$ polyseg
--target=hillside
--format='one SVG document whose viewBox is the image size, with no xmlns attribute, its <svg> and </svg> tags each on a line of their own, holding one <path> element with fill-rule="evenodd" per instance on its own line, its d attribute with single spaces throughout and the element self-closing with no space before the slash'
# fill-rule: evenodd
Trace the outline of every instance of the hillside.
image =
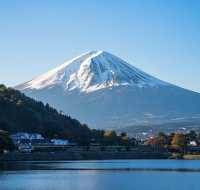
<svg viewBox="0 0 200 190">
<path fill-rule="evenodd" d="M 9 88 L 5 87 L 4 85 L 0 85 L 0 129 L 6 131 L 10 133 L 23 132 L 33 132 L 40 133 L 44 136 L 50 138 L 56 137 L 65 138 L 76 141 L 81 140 L 86 140 L 90 135 L 91 131 L 86 125 L 82 124 L 77 120 L 58 112 L 47 104 L 45 106 L 42 102 L 36 101 L 28 97 L 16 90 Z"/>
</svg>

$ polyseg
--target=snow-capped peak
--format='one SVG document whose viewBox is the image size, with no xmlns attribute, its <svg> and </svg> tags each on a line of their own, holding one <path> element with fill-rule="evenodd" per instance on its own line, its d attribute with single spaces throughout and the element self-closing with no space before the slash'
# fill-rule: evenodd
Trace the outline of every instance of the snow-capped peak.
<svg viewBox="0 0 200 190">
<path fill-rule="evenodd" d="M 66 62 L 60 66 L 42 75 L 30 81 L 18 86 L 17 89 L 21 90 L 32 89 L 42 89 L 56 86 L 60 86 L 66 90 L 69 91 L 77 89 L 83 92 L 90 92 L 109 87 L 124 85 L 140 87 L 152 86 L 169 85 L 169 84 L 151 76 L 138 69 L 119 58 L 107 52 L 103 51 L 91 51 L 86 53 L 72 59 Z"/>
</svg>

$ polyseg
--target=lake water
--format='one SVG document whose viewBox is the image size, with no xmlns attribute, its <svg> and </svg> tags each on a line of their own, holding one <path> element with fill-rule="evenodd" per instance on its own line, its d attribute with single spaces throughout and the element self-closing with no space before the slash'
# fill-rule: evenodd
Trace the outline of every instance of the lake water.
<svg viewBox="0 0 200 190">
<path fill-rule="evenodd" d="M 18 162 L 0 163 L 0 190 L 200 190 L 200 161 L 170 160 L 117 160 L 115 161 L 85 161 L 63 162 Z"/>
</svg>

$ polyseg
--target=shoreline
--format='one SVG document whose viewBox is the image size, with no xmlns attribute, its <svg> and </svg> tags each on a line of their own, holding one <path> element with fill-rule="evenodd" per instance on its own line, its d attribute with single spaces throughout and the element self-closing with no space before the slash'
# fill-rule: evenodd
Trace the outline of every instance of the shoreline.
<svg viewBox="0 0 200 190">
<path fill-rule="evenodd" d="M 170 154 L 166 153 L 158 153 L 153 152 L 149 153 L 135 152 L 111 152 L 107 151 L 103 152 L 81 151 L 82 152 L 70 151 L 64 151 L 62 152 L 39 152 L 27 153 L 13 152 L 5 154 L 0 155 L 0 161 L 67 161 L 88 160 L 115 160 L 122 159 L 120 160 L 131 159 L 168 159 L 170 158 Z"/>
</svg>

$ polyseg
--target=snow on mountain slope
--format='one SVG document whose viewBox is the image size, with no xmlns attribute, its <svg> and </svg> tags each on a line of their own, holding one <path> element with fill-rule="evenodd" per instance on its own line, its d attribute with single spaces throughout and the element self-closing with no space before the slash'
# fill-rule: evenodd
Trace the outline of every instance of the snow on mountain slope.
<svg viewBox="0 0 200 190">
<path fill-rule="evenodd" d="M 49 104 L 62 111 L 83 122 L 87 123 L 90 127 L 106 129 L 137 125 L 151 125 L 169 122 L 179 121 L 184 122 L 200 116 L 200 94 L 176 86 L 160 80 L 138 69 L 119 58 L 111 54 L 104 51 L 91 51 L 66 62 L 62 65 L 30 81 L 14 87 L 31 97 Z M 164 127 L 163 131 L 167 130 Z"/>
<path fill-rule="evenodd" d="M 70 91 L 76 89 L 80 90 L 82 92 L 90 92 L 108 87 L 124 85 L 142 87 L 150 86 L 169 85 L 169 84 L 153 77 L 143 72 L 136 68 L 119 58 L 109 53 L 102 51 L 91 51 L 75 58 L 52 70 L 43 75 L 42 75 L 37 78 L 17 87 L 21 90 L 30 89 L 42 89 L 53 86 L 58 85 L 62 86 L 66 91 Z"/>
</svg>

